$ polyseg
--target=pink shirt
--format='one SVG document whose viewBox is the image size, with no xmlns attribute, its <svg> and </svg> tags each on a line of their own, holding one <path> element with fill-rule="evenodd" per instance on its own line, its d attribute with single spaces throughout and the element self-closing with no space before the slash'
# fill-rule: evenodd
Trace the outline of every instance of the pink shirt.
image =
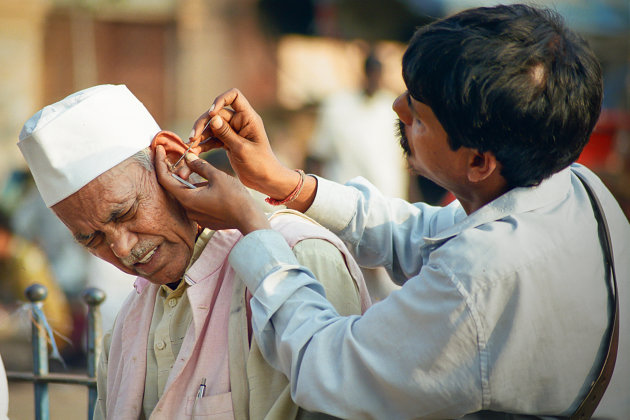
<svg viewBox="0 0 630 420">
<path fill-rule="evenodd" d="M 190 284 L 187 293 L 193 317 L 175 363 L 172 368 L 162 396 L 153 410 L 151 419 L 190 418 L 195 410 L 195 414 L 216 420 L 232 420 L 233 416 L 229 371 L 228 344 L 228 323 L 235 273 L 227 261 L 230 251 L 242 236 L 235 229 L 216 232 L 198 259 L 185 274 L 186 281 Z M 119 314 L 112 336 L 107 369 L 107 397 L 106 406 L 108 418 L 125 419 L 138 419 L 141 413 L 146 369 L 147 332 L 150 326 L 156 296 L 159 286 L 139 277 L 135 284 L 136 292 L 129 296 Z M 333 243 L 345 256 L 349 271 L 358 282 L 363 308 L 369 307 L 369 298 L 358 267 L 338 238 L 323 228 L 294 215 L 282 215 L 271 219 L 272 228 L 281 232 L 291 247 L 305 238 L 321 238 Z M 205 397 L 194 403 L 202 378 L 206 378 Z"/>
</svg>

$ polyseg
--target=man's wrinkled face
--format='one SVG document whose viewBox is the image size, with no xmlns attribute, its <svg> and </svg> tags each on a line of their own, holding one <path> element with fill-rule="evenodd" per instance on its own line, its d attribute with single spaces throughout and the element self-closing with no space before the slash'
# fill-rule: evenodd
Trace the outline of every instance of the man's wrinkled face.
<svg viewBox="0 0 630 420">
<path fill-rule="evenodd" d="M 144 168 L 136 161 L 128 159 L 95 179 L 75 193 L 53 206 L 52 210 L 71 231 L 76 240 L 96 256 L 112 264 L 127 273 L 141 276 L 156 284 L 165 284 L 180 280 L 191 258 L 198 226 L 187 218 L 184 210 L 177 202 L 167 195 L 158 182 L 154 172 Z"/>
</svg>

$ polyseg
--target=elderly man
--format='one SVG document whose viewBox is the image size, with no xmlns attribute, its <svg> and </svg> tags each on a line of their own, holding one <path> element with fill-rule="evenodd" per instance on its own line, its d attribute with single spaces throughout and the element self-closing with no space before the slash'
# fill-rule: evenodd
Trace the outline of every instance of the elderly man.
<svg viewBox="0 0 630 420">
<path fill-rule="evenodd" d="M 83 90 L 41 110 L 24 125 L 19 144 L 45 202 L 70 230 L 78 242 L 94 254 L 128 273 L 138 275 L 135 288 L 123 305 L 111 334 L 106 336 L 98 374 L 98 399 L 95 418 L 130 419 L 165 419 L 206 418 L 227 419 L 270 418 L 284 419 L 312 415 L 298 410 L 290 399 L 286 378 L 266 365 L 249 333 L 249 297 L 243 283 L 227 263 L 227 254 L 242 237 L 236 230 L 216 231 L 202 230 L 177 201 L 162 189 L 153 170 L 153 155 L 157 149 L 163 161 L 168 156 L 173 171 L 187 177 L 185 165 L 172 166 L 186 147 L 176 135 L 160 130 L 150 114 L 125 86 L 104 85 Z M 270 222 L 284 237 L 300 262 L 324 278 L 335 279 L 326 286 L 331 300 L 343 314 L 359 313 L 369 305 L 369 300 L 358 268 L 339 239 L 304 217 L 293 214 L 278 214 Z"/>
<path fill-rule="evenodd" d="M 231 225 L 247 234 L 232 250 L 229 261 L 251 289 L 254 333 L 263 355 L 291 379 L 293 397 L 301 406 L 350 419 L 456 418 L 473 413 L 484 419 L 520 418 L 524 415 L 590 417 L 606 389 L 595 416 L 630 419 L 630 321 L 630 225 L 615 200 L 594 173 L 574 163 L 588 139 L 599 115 L 603 88 L 599 63 L 585 41 L 566 27 L 554 12 L 520 5 L 470 9 L 418 29 L 403 57 L 403 74 L 407 89 L 392 105 L 400 118 L 401 144 L 411 168 L 451 191 L 458 200 L 444 208 L 386 198 L 363 178 L 341 185 L 310 176 L 291 205 L 338 233 L 361 264 L 386 267 L 393 278 L 405 285 L 359 316 L 342 317 L 334 311 L 308 269 L 301 269 L 282 240 L 264 221 L 253 227 L 239 197 L 248 198 L 242 189 L 226 188 L 226 177 L 199 159 L 189 159 L 189 167 L 209 180 L 207 188 L 189 191 L 167 178 L 165 165 L 158 166 L 159 181 L 186 206 L 209 215 L 199 223 Z M 206 137 L 205 125 L 220 138 L 242 182 L 278 200 L 293 193 L 300 177 L 279 163 L 272 153 L 260 119 L 238 90 L 221 95 L 196 123 L 194 141 Z M 229 104 L 235 113 L 226 121 L 220 112 Z M 238 201 L 240 211 L 221 206 Z"/>
</svg>

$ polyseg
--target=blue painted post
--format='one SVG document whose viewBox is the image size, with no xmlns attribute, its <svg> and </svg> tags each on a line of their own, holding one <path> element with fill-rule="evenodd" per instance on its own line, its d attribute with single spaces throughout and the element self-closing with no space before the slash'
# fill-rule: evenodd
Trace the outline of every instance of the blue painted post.
<svg viewBox="0 0 630 420">
<path fill-rule="evenodd" d="M 89 288 L 83 291 L 83 299 L 88 306 L 87 341 L 87 376 L 90 378 L 96 378 L 97 368 L 101 350 L 102 333 L 101 328 L 101 317 L 99 305 L 105 300 L 106 296 L 104 292 L 97 288 Z M 97 389 L 95 384 L 88 386 L 89 397 L 88 398 L 88 420 L 93 420 L 94 409 L 97 399 Z"/>
<path fill-rule="evenodd" d="M 47 290 L 45 286 L 37 284 L 33 284 L 25 290 L 25 295 L 32 305 L 38 307 L 40 311 L 32 310 L 32 341 L 33 363 L 33 372 L 35 379 L 34 383 L 35 405 L 35 420 L 49 420 L 49 404 L 48 383 L 37 379 L 49 374 L 48 359 L 48 354 L 46 332 L 42 326 L 44 321 L 40 319 L 39 313 L 41 313 L 43 302 L 47 296 Z"/>
</svg>

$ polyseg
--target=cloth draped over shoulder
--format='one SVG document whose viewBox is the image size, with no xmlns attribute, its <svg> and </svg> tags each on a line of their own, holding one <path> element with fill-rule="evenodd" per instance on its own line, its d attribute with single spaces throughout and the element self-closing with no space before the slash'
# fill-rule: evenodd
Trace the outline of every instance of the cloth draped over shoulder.
<svg viewBox="0 0 630 420">
<path fill-rule="evenodd" d="M 152 412 L 151 419 L 191 418 L 193 411 L 200 418 L 223 419 L 227 420 L 311 418 L 328 417 L 298 410 L 291 398 L 287 379 L 284 375 L 268 366 L 253 339 L 250 346 L 248 331 L 248 297 L 243 284 L 228 263 L 229 252 L 242 237 L 236 230 L 217 231 L 198 259 L 184 275 L 189 285 L 187 292 L 193 318 L 167 382 L 162 396 Z M 158 286 L 150 283 L 146 279 L 138 278 L 135 285 L 136 291 L 132 292 L 121 309 L 110 339 L 106 340 L 101 363 L 105 364 L 106 378 L 99 378 L 99 386 L 106 388 L 106 398 L 97 400 L 96 418 L 138 419 L 142 410 L 142 397 L 146 372 L 146 340 Z M 319 239 L 333 245 L 343 257 L 344 267 L 354 283 L 354 307 L 350 296 L 340 304 L 340 312 L 346 314 L 363 312 L 371 303 L 359 268 L 341 241 L 330 232 L 303 216 L 286 211 L 271 217 L 272 228 L 282 234 L 289 246 L 293 247 L 306 240 Z M 202 377 L 207 378 L 206 396 L 195 403 L 195 397 Z"/>
</svg>

